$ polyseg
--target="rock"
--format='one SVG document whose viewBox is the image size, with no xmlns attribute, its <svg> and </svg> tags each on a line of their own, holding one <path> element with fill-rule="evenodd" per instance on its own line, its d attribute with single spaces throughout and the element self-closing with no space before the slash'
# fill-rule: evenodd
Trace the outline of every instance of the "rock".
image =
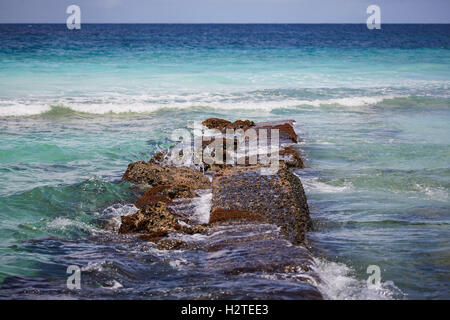
<svg viewBox="0 0 450 320">
<path fill-rule="evenodd" d="M 231 149 L 230 158 L 232 158 L 232 155 L 237 148 L 238 141 L 236 138 L 232 139 L 227 139 L 225 137 L 221 138 L 213 138 L 210 140 L 203 140 L 202 144 L 203 150 L 207 149 L 206 153 L 215 159 L 217 149 L 221 153 L 218 157 L 223 163 L 206 163 L 204 158 L 203 164 L 205 171 L 217 171 L 223 168 L 227 167 L 231 167 L 232 165 L 226 163 L 227 159 L 227 146 L 228 148 L 227 142 L 231 146 L 230 151 Z M 221 144 L 223 149 L 219 149 Z"/>
<path fill-rule="evenodd" d="M 205 233 L 208 231 L 208 226 L 202 225 L 194 225 L 192 226 L 182 225 L 178 222 L 178 218 L 170 211 L 165 202 L 159 201 L 150 202 L 133 214 L 121 217 L 121 224 L 118 232 L 122 234 L 133 233 L 138 233 L 140 234 L 138 238 L 146 241 L 157 242 L 162 238 L 168 236 L 169 232 L 179 232 L 188 234 Z"/>
<path fill-rule="evenodd" d="M 166 155 L 165 153 L 161 152 L 160 152 L 156 154 L 149 160 L 149 163 L 154 164 L 161 165 L 163 162 Z"/>
<path fill-rule="evenodd" d="M 215 139 L 217 138 L 214 137 L 209 140 L 204 140 L 202 141 L 202 145 L 203 149 L 210 145 L 214 143 L 221 143 L 225 151 L 227 148 L 227 143 L 230 144 L 231 147 L 232 145 L 235 151 L 237 148 L 238 142 L 238 138 L 228 139 L 224 137 Z M 216 140 L 219 139 L 219 141 Z"/>
<path fill-rule="evenodd" d="M 256 124 L 252 121 L 248 120 L 238 120 L 232 123 L 230 121 L 218 118 L 209 118 L 202 122 L 203 125 L 210 129 L 217 129 L 221 131 L 225 131 L 227 129 L 244 129 L 244 130 L 255 125 Z"/>
<path fill-rule="evenodd" d="M 304 162 L 303 161 L 298 151 L 294 149 L 291 147 L 285 147 L 285 148 L 279 151 L 280 159 L 281 160 L 289 167 L 296 168 L 305 168 Z"/>
<path fill-rule="evenodd" d="M 234 209 L 230 209 L 216 208 L 211 213 L 209 223 L 213 223 L 220 222 L 235 220 L 258 221 L 267 221 L 263 215 L 249 211 L 238 210 Z"/>
<path fill-rule="evenodd" d="M 307 201 L 301 182 L 286 166 L 282 166 L 276 174 L 270 175 L 260 175 L 258 165 L 248 167 L 236 167 L 223 169 L 214 175 L 212 186 L 212 221 L 228 220 L 227 213 L 230 215 L 229 220 L 238 217 L 243 219 L 248 218 L 252 220 L 268 221 L 277 224 L 293 243 L 303 243 L 305 239 L 305 232 L 310 229 L 311 223 Z"/>
<path fill-rule="evenodd" d="M 243 129 L 245 130 L 255 125 L 256 124 L 252 121 L 248 120 L 238 120 L 234 122 L 229 124 L 224 128 L 227 129 L 232 129 L 236 130 L 237 129 Z"/>
<path fill-rule="evenodd" d="M 185 242 L 177 239 L 164 239 L 166 240 L 162 240 L 157 243 L 157 248 L 160 250 L 172 250 L 189 249 L 193 249 L 191 244 Z"/>
<path fill-rule="evenodd" d="M 188 186 L 192 189 L 206 189 L 210 188 L 210 180 L 198 171 L 187 167 L 165 166 L 160 166 L 156 164 L 143 161 L 140 161 L 129 164 L 127 170 L 123 176 L 124 180 L 137 184 L 145 184 L 153 187 L 163 185 L 183 185 Z"/>
<path fill-rule="evenodd" d="M 256 273 L 259 281 L 240 289 L 238 281 L 230 281 L 238 297 L 247 297 L 265 287 L 265 299 L 284 297 L 290 299 L 323 299 L 315 285 L 319 280 L 311 267 L 314 261 L 307 247 L 305 234 L 311 227 L 308 204 L 300 179 L 292 173 L 292 169 L 303 168 L 304 164 L 298 151 L 289 145 L 296 143 L 298 139 L 291 120 L 263 122 L 255 123 L 249 120 L 239 120 L 232 122 L 217 118 L 211 118 L 202 122 L 207 128 L 220 130 L 222 134 L 202 143 L 203 149 L 210 147 L 211 151 L 223 153 L 220 147 L 215 149 L 213 143 L 221 139 L 224 152 L 231 152 L 226 145 L 228 141 L 235 152 L 239 139 L 223 135 L 227 129 L 255 129 L 257 134 L 263 129 L 278 129 L 280 134 L 278 171 L 270 175 L 261 175 L 261 168 L 267 169 L 268 164 L 249 164 L 248 155 L 240 155 L 245 165 L 215 164 L 205 164 L 197 169 L 214 171 L 212 184 L 206 176 L 194 169 L 169 165 L 165 160 L 168 154 L 158 153 L 148 162 L 141 161 L 130 164 L 123 178 L 136 184 L 152 186 L 134 204 L 140 209 L 134 214 L 121 217 L 120 233 L 136 233 L 141 240 L 154 242 L 159 250 L 205 250 L 195 267 L 203 272 L 220 273 L 230 279 L 237 279 L 243 274 Z M 199 225 L 194 223 L 202 222 L 205 215 L 204 209 L 209 207 L 211 202 L 209 225 Z M 200 240 L 184 236 L 182 241 L 176 236 L 180 234 L 209 234 Z M 192 190 L 212 188 L 212 200 L 208 191 L 198 193 L 203 198 L 192 200 L 196 195 Z M 267 272 L 270 278 L 258 277 Z M 285 282 L 280 288 L 278 280 Z"/>
<path fill-rule="evenodd" d="M 286 120 L 284 121 L 262 122 L 256 123 L 255 126 L 255 130 L 264 129 L 268 130 L 268 139 L 270 139 L 270 129 L 277 129 L 279 130 L 279 134 L 280 142 L 284 142 L 283 141 L 296 143 L 299 141 L 292 124 L 296 121 L 290 120 Z"/>
<path fill-rule="evenodd" d="M 222 273 L 231 277 L 253 274 L 260 276 L 265 273 L 273 280 L 282 280 L 286 287 L 280 290 L 276 283 L 264 283 L 266 289 L 271 285 L 284 293 L 278 292 L 273 297 L 283 297 L 291 299 L 324 299 L 314 284 L 320 281 L 316 274 L 310 270 L 313 263 L 313 259 L 308 249 L 303 246 L 293 246 L 287 243 L 285 236 L 279 232 L 277 227 L 271 224 L 256 222 L 234 222 L 230 221 L 225 224 L 216 224 L 212 227 L 214 231 L 210 237 L 211 241 L 202 249 L 209 253 L 205 260 L 206 270 L 212 273 Z M 243 294 L 257 291 L 263 284 L 259 283 L 253 288 L 246 287 Z M 270 292 L 263 299 L 271 299 Z"/>
<path fill-rule="evenodd" d="M 188 234 L 197 234 L 195 233 L 205 234 L 208 232 L 209 228 L 209 226 L 207 225 L 193 225 L 189 226 L 182 226 L 180 230 L 182 232 Z"/>
<path fill-rule="evenodd" d="M 133 214 L 121 217 L 121 225 L 118 232 L 123 234 L 128 233 L 145 233 L 151 236 L 155 234 L 156 231 L 158 235 L 164 232 L 175 231 L 181 229 L 181 226 L 174 215 L 168 211 L 166 203 L 159 201 L 146 206 L 142 208 Z"/>
<path fill-rule="evenodd" d="M 139 239 L 151 242 L 155 242 L 159 241 L 162 237 L 164 237 L 168 235 L 168 230 L 156 229 L 155 230 L 151 232 L 146 234 L 142 234 L 138 237 Z"/>
<path fill-rule="evenodd" d="M 173 199 L 182 198 L 192 198 L 196 196 L 196 194 L 190 190 L 190 188 L 186 186 L 177 186 L 161 185 L 152 188 L 145 192 L 145 194 L 138 199 L 135 203 L 136 208 L 141 208 L 145 206 L 154 202 L 158 202 L 159 201 L 167 203 L 171 203 Z"/>
<path fill-rule="evenodd" d="M 304 168 L 305 166 L 299 153 L 294 149 L 290 147 L 283 147 L 282 143 L 297 143 L 298 139 L 293 127 L 294 120 L 288 120 L 254 123 L 253 121 L 245 120 L 246 121 L 238 120 L 232 123 L 220 123 L 216 126 L 224 133 L 226 129 L 243 129 L 245 133 L 249 129 L 255 129 L 258 136 L 263 128 L 267 133 L 267 142 L 271 144 L 271 129 L 275 129 L 279 130 L 279 142 L 278 146 L 280 149 L 280 160 L 285 162 L 289 167 L 296 168 Z M 223 150 L 221 158 L 225 161 L 226 153 L 233 153 L 244 146 L 238 145 L 243 142 L 235 136 L 232 142 L 230 137 L 226 137 L 224 135 L 221 137 L 214 137 L 210 140 L 203 141 L 203 149 L 210 148 L 215 151 L 207 153 L 214 157 L 216 149 L 215 144 L 220 143 L 222 144 Z M 204 169 L 215 171 L 227 167 L 227 165 L 221 164 L 215 164 L 215 168 L 212 170 L 212 165 L 206 164 Z M 241 161 L 238 165 L 250 166 L 248 155 L 243 160 L 240 156 Z M 219 120 L 228 121 L 222 119 L 212 118 L 217 122 Z M 230 147 L 227 146 L 227 141 L 230 145 Z"/>
<path fill-rule="evenodd" d="M 230 121 L 218 118 L 209 118 L 202 122 L 202 126 L 203 125 L 210 129 L 216 129 L 221 130 L 231 123 Z"/>
</svg>

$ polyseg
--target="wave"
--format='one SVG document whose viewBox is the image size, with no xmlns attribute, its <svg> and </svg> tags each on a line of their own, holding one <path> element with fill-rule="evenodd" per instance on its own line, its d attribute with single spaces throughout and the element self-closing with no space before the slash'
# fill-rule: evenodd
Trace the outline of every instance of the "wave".
<svg viewBox="0 0 450 320">
<path fill-rule="evenodd" d="M 404 293 L 391 281 L 381 281 L 378 286 L 369 288 L 366 281 L 357 279 L 354 274 L 354 270 L 342 263 L 338 263 L 324 260 L 319 258 L 313 258 L 314 262 L 312 267 L 313 271 L 317 273 L 320 279 L 314 284 L 324 296 L 326 299 L 335 300 L 387 300 L 404 298 Z"/>
<path fill-rule="evenodd" d="M 345 182 L 343 185 L 339 186 L 329 184 L 319 181 L 319 178 L 298 177 L 302 179 L 303 186 L 307 192 L 324 193 L 341 193 L 350 192 L 354 190 L 353 186 L 351 182 Z"/>
<path fill-rule="evenodd" d="M 442 187 L 435 187 L 427 186 L 419 184 L 415 184 L 416 189 L 417 188 L 418 192 L 425 195 L 428 199 L 438 201 L 444 202 L 448 202 L 450 197 L 449 193 L 447 189 Z"/>
<path fill-rule="evenodd" d="M 41 115 L 49 117 L 79 115 L 137 114 L 153 113 L 163 110 L 178 110 L 199 108 L 209 110 L 255 110 L 270 111 L 278 109 L 294 109 L 300 107 L 338 106 L 349 107 L 361 107 L 375 105 L 390 100 L 407 97 L 408 96 L 384 96 L 360 96 L 324 99 L 297 99 L 283 98 L 279 100 L 245 97 L 238 99 L 216 96 L 216 97 L 192 99 L 181 96 L 152 99 L 145 97 L 122 96 L 114 98 L 109 98 L 102 101 L 95 101 L 95 99 L 83 98 L 74 99 L 70 98 L 59 101 L 28 101 L 0 100 L 0 117 L 16 117 Z"/>
</svg>

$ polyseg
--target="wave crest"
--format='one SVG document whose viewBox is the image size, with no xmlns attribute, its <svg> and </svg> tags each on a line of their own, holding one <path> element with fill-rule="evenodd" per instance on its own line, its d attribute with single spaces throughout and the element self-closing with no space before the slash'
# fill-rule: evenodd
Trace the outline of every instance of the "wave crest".
<svg viewBox="0 0 450 320">
<path fill-rule="evenodd" d="M 179 110 L 196 108 L 218 110 L 258 110 L 269 111 L 280 109 L 292 109 L 304 107 L 336 106 L 351 107 L 361 107 L 375 105 L 384 101 L 404 97 L 402 96 L 357 96 L 340 98 L 320 99 L 295 99 L 284 97 L 277 100 L 267 97 L 214 95 L 204 94 L 206 95 L 175 96 L 174 95 L 157 97 L 118 95 L 99 99 L 90 97 L 64 98 L 57 101 L 51 99 L 31 100 L 0 100 L 0 117 L 13 117 L 42 115 L 47 116 L 67 116 L 81 114 L 103 115 L 112 114 L 139 114 L 152 113 L 163 110 Z"/>
</svg>

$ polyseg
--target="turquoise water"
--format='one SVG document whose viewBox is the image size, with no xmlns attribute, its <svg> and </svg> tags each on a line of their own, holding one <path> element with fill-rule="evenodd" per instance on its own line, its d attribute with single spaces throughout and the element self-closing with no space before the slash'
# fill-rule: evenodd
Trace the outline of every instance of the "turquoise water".
<svg viewBox="0 0 450 320">
<path fill-rule="evenodd" d="M 450 102 L 448 87 L 450 83 L 450 29 L 448 25 L 389 25 L 371 32 L 362 25 L 86 25 L 79 32 L 68 31 L 64 25 L 0 25 L 0 218 L 0 283 L 23 283 L 23 287 L 39 286 L 34 282 L 44 279 L 65 279 L 68 264 L 109 263 L 135 265 L 144 270 L 150 266 L 118 254 L 119 246 L 106 246 L 105 240 L 117 237 L 101 228 L 103 220 L 129 212 L 135 189 L 120 179 L 129 162 L 148 158 L 173 144 L 169 139 L 172 131 L 211 116 L 251 120 L 295 119 L 308 169 L 296 171 L 304 184 L 315 225 L 309 236 L 323 281 L 321 291 L 329 298 L 376 298 L 423 299 L 450 298 L 449 190 L 450 186 L 449 139 Z M 375 293 L 365 288 L 366 270 L 369 265 L 380 265 L 384 291 Z M 119 269 L 115 280 L 125 284 L 128 269 Z"/>
</svg>

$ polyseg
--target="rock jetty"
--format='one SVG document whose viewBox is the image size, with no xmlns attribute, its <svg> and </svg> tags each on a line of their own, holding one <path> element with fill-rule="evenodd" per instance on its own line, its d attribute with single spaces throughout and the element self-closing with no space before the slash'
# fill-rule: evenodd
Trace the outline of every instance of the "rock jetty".
<svg viewBox="0 0 450 320">
<path fill-rule="evenodd" d="M 307 244 L 306 234 L 312 227 L 307 200 L 300 180 L 292 171 L 306 167 L 298 149 L 297 143 L 299 139 L 294 129 L 292 120 L 259 122 L 247 120 L 230 121 L 218 118 L 211 118 L 202 122 L 204 130 L 217 130 L 222 135 L 203 140 L 201 146 L 203 151 L 217 141 L 222 141 L 220 148 L 213 152 L 235 152 L 241 142 L 246 143 L 239 135 L 253 128 L 258 140 L 263 136 L 268 139 L 275 135 L 279 138 L 276 146 L 277 170 L 265 175 L 260 169 L 269 167 L 267 163 L 250 163 L 250 154 L 244 154 L 245 160 L 232 163 L 219 163 L 196 165 L 175 165 L 169 161 L 171 150 L 166 153 L 158 153 L 150 160 L 131 163 L 124 174 L 123 179 L 139 186 L 142 191 L 141 197 L 135 200 L 138 212 L 121 217 L 120 234 L 134 235 L 142 241 L 154 242 L 159 249 L 198 249 L 213 253 L 227 251 L 227 255 L 207 262 L 207 268 L 227 274 L 239 274 L 251 272 L 290 272 L 294 274 L 300 270 L 308 270 L 311 260 Z M 315 299 L 322 299 L 321 294 L 305 279 L 299 283 L 302 293 L 300 298 Z M 196 234 L 208 237 L 208 241 L 193 245 L 186 241 L 186 235 Z M 239 130 L 237 135 L 232 137 L 226 135 L 229 130 Z M 199 203 L 203 204 L 199 214 Z M 271 156 L 275 149 L 271 146 Z M 258 153 L 257 160 L 262 157 Z M 293 294 L 293 298 L 300 297 Z"/>
</svg>

